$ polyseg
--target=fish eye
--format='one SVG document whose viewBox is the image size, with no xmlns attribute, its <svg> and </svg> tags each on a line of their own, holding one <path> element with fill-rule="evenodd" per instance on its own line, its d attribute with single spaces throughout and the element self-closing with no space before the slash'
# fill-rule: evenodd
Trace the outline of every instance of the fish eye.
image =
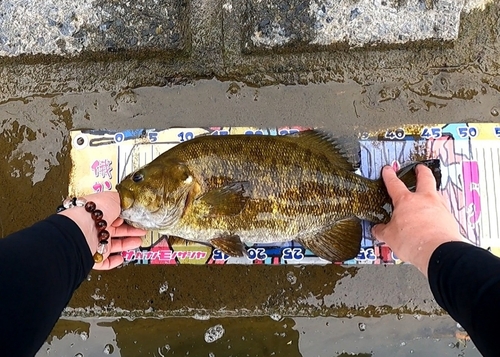
<svg viewBox="0 0 500 357">
<path fill-rule="evenodd" d="M 139 172 L 136 172 L 133 176 L 132 178 L 133 182 L 137 183 L 142 181 L 144 178 L 143 174 Z"/>
</svg>

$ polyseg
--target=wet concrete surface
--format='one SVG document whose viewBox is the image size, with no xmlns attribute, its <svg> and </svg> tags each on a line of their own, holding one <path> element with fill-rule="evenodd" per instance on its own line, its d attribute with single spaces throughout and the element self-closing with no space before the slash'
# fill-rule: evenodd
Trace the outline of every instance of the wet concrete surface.
<svg viewBox="0 0 500 357">
<path fill-rule="evenodd" d="M 245 34 L 242 28 L 243 1 L 234 6 L 231 14 L 219 3 L 212 7 L 206 7 L 201 3 L 192 6 L 190 24 L 191 40 L 187 54 L 173 55 L 168 51 L 154 51 L 144 50 L 83 52 L 78 57 L 66 57 L 43 55 L 0 58 L 0 102 L 36 95 L 42 96 L 65 93 L 114 91 L 147 86 L 161 86 L 188 82 L 193 79 L 210 78 L 239 81 L 254 86 L 263 86 L 277 84 L 301 84 L 354 81 L 366 87 L 383 86 L 383 99 L 390 99 L 409 86 L 414 87 L 414 93 L 431 99 L 429 105 L 434 105 L 434 99 L 446 100 L 451 97 L 473 97 L 479 88 L 470 88 L 467 83 L 448 81 L 447 75 L 466 74 L 476 78 L 476 82 L 499 88 L 498 75 L 498 35 L 500 7 L 498 0 L 487 5 L 484 10 L 476 10 L 460 15 L 459 37 L 454 42 L 422 41 L 400 45 L 383 45 L 367 49 L 358 49 L 319 47 L 313 45 L 279 48 L 260 54 L 246 54 L 241 51 L 245 44 Z M 411 110 L 426 110 L 427 104 L 417 101 Z M 427 81 L 442 72 L 446 78 L 435 83 Z M 435 105 L 445 104 L 440 101 Z"/>
<path fill-rule="evenodd" d="M 2 237 L 49 215 L 66 195 L 71 164 L 69 160 L 69 130 L 84 128 L 118 130 L 140 128 L 164 128 L 174 126 L 274 126 L 289 125 L 318 126 L 341 135 L 397 127 L 407 123 L 419 124 L 498 121 L 500 109 L 500 82 L 498 56 L 500 47 L 499 4 L 495 2 L 484 10 L 462 15 L 459 39 L 452 44 L 367 51 L 363 50 L 241 56 L 239 39 L 225 39 L 224 51 L 202 57 L 208 48 L 220 48 L 215 45 L 198 47 L 203 42 L 200 34 L 194 36 L 193 55 L 190 59 L 168 59 L 161 56 L 96 54 L 74 60 L 46 57 L 23 58 L 17 61 L 2 59 L 0 82 L 0 153 L 5 159 L 0 162 L 1 192 L 0 225 Z M 324 267 L 160 266 L 127 266 L 108 272 L 93 272 L 77 291 L 63 315 L 80 319 L 77 327 L 56 327 L 53 333 L 57 341 L 50 345 L 71 352 L 76 343 L 65 330 L 98 328 L 88 317 L 114 316 L 151 317 L 186 316 L 213 317 L 209 320 L 151 319 L 129 325 L 138 337 L 143 330 L 151 330 L 152 339 L 159 338 L 169 327 L 178 327 L 181 334 L 194 329 L 200 339 L 208 328 L 216 324 L 215 316 L 254 316 L 224 320 L 225 329 L 235 340 L 250 332 L 237 332 L 240 326 L 257 326 L 252 348 L 264 348 L 269 338 L 280 346 L 279 353 L 338 356 L 353 352 L 360 356 L 411 355 L 474 356 L 470 343 L 465 350 L 448 347 L 457 343 L 456 326 L 437 306 L 423 277 L 412 266 L 359 266 L 347 268 L 329 265 Z M 106 343 L 114 343 L 115 353 L 126 355 L 123 335 L 129 327 L 126 320 L 109 323 L 116 336 L 109 341 L 87 339 L 88 355 L 100 355 Z M 274 314 L 287 317 L 287 329 L 265 316 Z M 167 355 L 159 339 L 148 355 Z M 291 344 L 275 341 L 274 332 L 293 336 Z M 373 347 L 354 348 L 369 332 Z M 412 334 L 421 336 L 413 349 L 400 344 L 411 339 Z M 361 318 L 368 327 L 362 335 L 354 322 Z M 137 340 L 137 346 L 148 346 L 150 339 Z M 407 330 L 404 339 L 392 334 Z M 441 324 L 446 325 L 446 341 L 441 331 Z M 230 344 L 221 339 L 220 351 Z M 186 352 L 194 347 L 179 347 Z M 207 79 L 215 76 L 226 81 Z M 232 355 L 221 351 L 214 355 Z M 160 289 L 166 282 L 169 290 Z M 304 331 L 307 338 L 297 337 Z M 416 313 L 424 319 L 412 318 Z M 212 350 L 203 349 L 205 356 Z"/>
<path fill-rule="evenodd" d="M 128 128 L 215 125 L 275 126 L 293 124 L 321 127 L 340 134 L 397 127 L 406 123 L 426 124 L 456 121 L 492 121 L 496 119 L 494 108 L 500 108 L 500 93 L 486 84 L 475 82 L 473 78 L 456 73 L 445 78 L 481 88 L 474 97 L 441 99 L 416 96 L 412 88 L 402 89 L 398 96 L 387 100 L 373 99 L 381 91 L 352 82 L 252 88 L 240 83 L 203 80 L 180 86 L 158 88 L 147 87 L 124 91 L 58 95 L 46 97 L 29 97 L 0 104 L 0 121 L 2 125 L 2 149 L 5 159 L 0 165 L 4 188 L 0 194 L 5 203 L 0 209 L 3 236 L 50 214 L 66 194 L 70 167 L 68 130 L 74 128 L 124 129 Z M 434 343 L 436 318 L 456 327 L 434 301 L 424 277 L 409 265 L 344 267 L 331 265 L 302 267 L 284 266 L 137 266 L 129 265 L 109 272 L 93 272 L 77 291 L 63 315 L 79 319 L 108 316 L 132 318 L 182 316 L 211 317 L 210 324 L 217 317 L 278 315 L 287 317 L 312 316 L 336 317 L 334 324 L 349 318 L 365 318 L 367 325 L 377 322 L 376 328 L 390 329 L 397 316 L 411 316 L 405 320 L 414 329 L 423 328 L 424 334 L 415 344 L 413 351 L 430 351 L 442 348 L 449 356 L 468 355 L 447 345 L 459 342 L 453 331 L 445 344 Z M 360 350 L 352 349 L 359 341 L 339 324 L 336 330 L 324 328 L 318 344 L 328 351 L 332 338 L 345 334 L 343 349 L 360 353 L 371 353 L 367 347 Z M 153 339 L 164 333 L 152 327 L 158 320 L 146 320 L 147 328 L 135 323 L 129 326 L 137 336 L 137 345 L 149 346 L 148 338 L 139 337 L 144 329 L 150 331 Z M 410 111 L 406 98 L 410 95 L 421 101 L 440 100 L 444 105 L 427 106 L 425 110 Z M 392 351 L 380 337 L 373 337 L 373 344 L 379 351 L 408 355 L 411 348 Z M 228 330 L 253 320 L 234 318 L 226 323 Z M 323 320 L 313 319 L 306 331 L 315 331 Z M 71 351 L 73 344 L 64 339 L 56 344 Z M 430 320 L 418 321 L 412 315 L 435 316 Z M 427 78 L 433 83 L 444 75 L 440 72 Z M 195 327 L 179 323 L 178 328 L 187 332 Z M 289 345 L 282 344 L 277 347 L 280 352 L 288 351 Z M 306 332 L 312 341 L 316 341 L 317 332 Z M 312 355 L 299 349 L 294 355 Z M 105 347 L 89 342 L 90 349 Z M 320 355 L 340 356 L 342 352 L 339 347 L 338 353 Z M 389 320 L 379 319 L 391 315 Z M 254 339 L 267 339 L 260 335 Z"/>
<path fill-rule="evenodd" d="M 118 356 L 125 357 L 148 356 L 253 356 L 278 356 L 297 357 L 302 356 L 335 357 L 410 356 L 475 357 L 481 355 L 469 341 L 456 337 L 462 334 L 454 322 L 445 317 L 410 315 L 386 315 L 380 318 L 283 318 L 277 314 L 270 317 L 194 319 L 190 318 L 142 319 L 86 319 L 82 321 L 60 320 L 37 356 Z"/>
</svg>

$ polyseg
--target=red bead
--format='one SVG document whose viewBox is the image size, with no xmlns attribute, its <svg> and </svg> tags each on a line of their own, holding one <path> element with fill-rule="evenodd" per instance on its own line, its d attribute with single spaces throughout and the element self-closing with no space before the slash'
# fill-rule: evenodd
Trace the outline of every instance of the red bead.
<svg viewBox="0 0 500 357">
<path fill-rule="evenodd" d="M 103 230 L 99 232 L 98 235 L 99 242 L 106 241 L 109 239 L 110 235 L 108 231 L 107 230 Z"/>
<path fill-rule="evenodd" d="M 90 201 L 88 201 L 85 205 L 85 210 L 90 213 L 94 211 L 96 208 L 96 204 L 94 202 Z"/>
<path fill-rule="evenodd" d="M 107 222 L 104 220 L 100 220 L 95 223 L 97 229 L 100 231 L 106 228 L 107 228 Z"/>
<path fill-rule="evenodd" d="M 100 210 L 93 210 L 95 211 L 91 212 L 91 215 L 94 221 L 98 221 L 102 219 L 103 215 L 103 212 Z"/>
</svg>

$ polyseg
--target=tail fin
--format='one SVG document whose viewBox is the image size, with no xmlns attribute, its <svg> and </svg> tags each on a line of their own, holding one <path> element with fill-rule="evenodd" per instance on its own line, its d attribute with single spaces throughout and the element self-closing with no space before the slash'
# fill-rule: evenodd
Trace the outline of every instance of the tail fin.
<svg viewBox="0 0 500 357">
<path fill-rule="evenodd" d="M 427 160 L 412 162 L 408 164 L 403 167 L 396 173 L 398 177 L 403 181 L 410 191 L 414 192 L 416 188 L 416 178 L 415 169 L 417 165 L 422 164 L 426 166 L 431 170 L 436 181 L 436 190 L 439 190 L 441 186 L 441 180 L 440 159 L 430 159 Z"/>
</svg>

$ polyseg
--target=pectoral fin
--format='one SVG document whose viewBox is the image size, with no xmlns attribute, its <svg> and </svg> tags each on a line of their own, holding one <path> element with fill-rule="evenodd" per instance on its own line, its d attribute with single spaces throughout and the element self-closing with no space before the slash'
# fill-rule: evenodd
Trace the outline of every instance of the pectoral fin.
<svg viewBox="0 0 500 357">
<path fill-rule="evenodd" d="M 228 236 L 224 237 L 216 238 L 210 240 L 210 244 L 224 253 L 230 256 L 235 257 L 240 257 L 244 256 L 246 252 L 245 247 L 238 236 Z"/>
<path fill-rule="evenodd" d="M 319 257 L 334 262 L 341 262 L 356 257 L 360 250 L 361 243 L 362 229 L 360 220 L 355 217 L 350 218 L 338 221 L 320 233 L 310 237 L 298 239 L 299 243 L 310 250 Z"/>
<path fill-rule="evenodd" d="M 249 182 L 235 182 L 221 188 L 209 191 L 198 199 L 207 205 L 208 209 L 208 216 L 214 217 L 219 216 L 234 216 L 240 213 L 245 206 L 249 197 Z"/>
</svg>

